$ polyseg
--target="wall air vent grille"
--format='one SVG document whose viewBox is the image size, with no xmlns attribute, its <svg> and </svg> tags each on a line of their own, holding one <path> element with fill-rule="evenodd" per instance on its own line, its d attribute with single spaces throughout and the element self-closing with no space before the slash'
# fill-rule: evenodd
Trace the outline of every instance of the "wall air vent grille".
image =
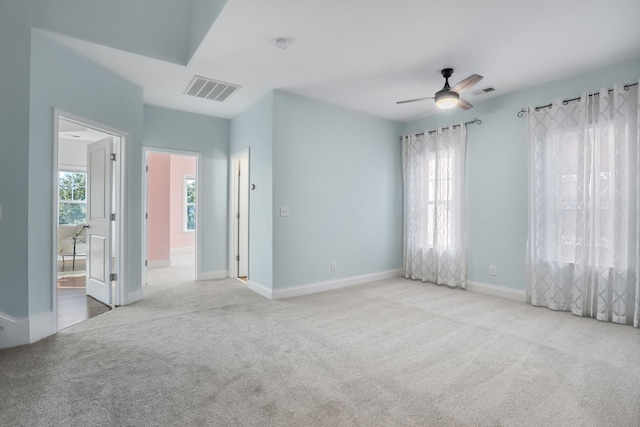
<svg viewBox="0 0 640 427">
<path fill-rule="evenodd" d="M 187 95 L 205 99 L 214 100 L 219 102 L 223 102 L 240 88 L 240 86 L 196 75 L 189 85 L 185 93 Z"/>
</svg>

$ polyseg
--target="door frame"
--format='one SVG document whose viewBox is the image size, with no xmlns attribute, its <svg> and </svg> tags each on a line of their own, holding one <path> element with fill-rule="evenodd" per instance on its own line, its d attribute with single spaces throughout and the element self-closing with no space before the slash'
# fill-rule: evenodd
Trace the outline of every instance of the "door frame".
<svg viewBox="0 0 640 427">
<path fill-rule="evenodd" d="M 236 247 L 238 245 L 237 233 L 234 226 L 234 208 L 237 203 L 237 192 L 239 183 L 237 177 L 237 169 L 235 165 L 235 161 L 241 158 L 247 157 L 247 168 L 249 172 L 249 177 L 247 178 L 248 188 L 246 189 L 250 197 L 251 168 L 251 148 L 248 147 L 230 155 L 229 174 L 229 202 L 228 206 L 229 212 L 229 246 L 228 266 L 229 278 L 238 279 L 238 265 L 235 261 Z M 247 197 L 248 226 L 247 243 L 247 281 L 249 281 L 251 268 L 250 267 L 250 231 L 251 227 L 250 216 L 250 212 L 251 198 Z"/>
<path fill-rule="evenodd" d="M 57 265 L 58 259 L 58 226 L 59 180 L 58 176 L 59 124 L 60 119 L 75 122 L 85 127 L 100 131 L 113 137 L 112 147 L 118 159 L 115 163 L 113 171 L 114 184 L 112 190 L 113 205 L 112 209 L 117 215 L 118 220 L 114 222 L 116 243 L 111 247 L 115 249 L 116 259 L 113 264 L 111 273 L 117 274 L 119 279 L 115 281 L 115 291 L 112 297 L 113 302 L 112 306 L 122 305 L 126 300 L 124 291 L 126 287 L 126 276 L 120 273 L 125 272 L 126 262 L 124 256 L 123 243 L 127 227 L 126 204 L 127 173 L 124 165 L 126 160 L 125 149 L 129 139 L 129 133 L 118 129 L 58 108 L 53 108 L 53 144 L 52 221 L 52 303 L 53 318 L 56 332 L 58 331 Z"/>
<path fill-rule="evenodd" d="M 147 170 L 149 153 L 159 153 L 163 154 L 189 156 L 196 158 L 196 219 L 195 242 L 195 281 L 201 280 L 202 273 L 200 266 L 200 259 L 202 236 L 202 228 L 200 225 L 201 214 L 202 174 L 202 153 L 192 151 L 162 148 L 147 146 L 142 146 L 142 206 L 143 206 L 141 219 L 142 227 L 142 255 L 141 259 L 142 277 L 142 287 L 144 288 L 147 283 L 147 269 L 148 245 L 147 236 L 148 232 L 147 227 L 148 197 L 148 175 Z"/>
</svg>

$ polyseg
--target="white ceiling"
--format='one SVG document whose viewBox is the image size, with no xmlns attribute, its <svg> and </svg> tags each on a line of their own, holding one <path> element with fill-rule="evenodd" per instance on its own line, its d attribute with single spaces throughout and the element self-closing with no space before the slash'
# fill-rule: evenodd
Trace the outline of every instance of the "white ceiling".
<svg viewBox="0 0 640 427">
<path fill-rule="evenodd" d="M 84 125 L 71 121 L 60 118 L 58 125 L 59 138 L 72 141 L 82 142 L 86 144 L 102 140 L 110 136 L 109 135 L 98 130 L 84 126 Z"/>
<path fill-rule="evenodd" d="M 51 36 L 144 88 L 145 103 L 231 119 L 272 89 L 279 89 L 397 121 L 407 121 L 437 113 L 431 101 L 400 105 L 394 102 L 404 99 L 431 96 L 442 87 L 441 68 L 454 67 L 453 84 L 474 73 L 484 75 L 484 80 L 463 95 L 473 104 L 497 95 L 640 56 L 640 0 L 482 0 L 396 0 L 230 0 L 188 65 L 182 66 L 58 35 Z M 195 74 L 240 85 L 240 89 L 223 103 L 185 96 L 184 91 Z M 276 49 L 273 41 L 279 37 L 289 38 L 290 46 L 287 50 Z M 473 95 L 472 91 L 494 85 L 497 91 L 484 95 Z"/>
</svg>

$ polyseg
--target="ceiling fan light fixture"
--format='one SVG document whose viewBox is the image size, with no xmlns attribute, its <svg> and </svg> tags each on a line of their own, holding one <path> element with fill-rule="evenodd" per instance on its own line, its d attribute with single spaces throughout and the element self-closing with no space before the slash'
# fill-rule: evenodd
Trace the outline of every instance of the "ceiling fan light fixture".
<svg viewBox="0 0 640 427">
<path fill-rule="evenodd" d="M 458 104 L 459 100 L 459 95 L 455 92 L 445 90 L 436 93 L 435 100 L 436 106 L 441 109 L 449 109 L 454 108 Z"/>
</svg>

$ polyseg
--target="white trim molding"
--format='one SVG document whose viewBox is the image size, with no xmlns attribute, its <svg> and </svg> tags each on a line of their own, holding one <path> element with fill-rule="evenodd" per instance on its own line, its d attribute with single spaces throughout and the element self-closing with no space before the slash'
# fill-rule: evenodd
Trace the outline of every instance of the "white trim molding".
<svg viewBox="0 0 640 427">
<path fill-rule="evenodd" d="M 126 305 L 134 303 L 143 299 L 143 291 L 142 287 L 136 290 L 130 291 L 125 294 L 126 298 L 123 298 L 122 305 Z"/>
<path fill-rule="evenodd" d="M 520 290 L 493 285 L 477 282 L 467 281 L 467 290 L 474 292 L 495 296 L 508 299 L 515 301 L 522 302 L 526 302 L 526 294 L 524 290 Z"/>
<path fill-rule="evenodd" d="M 195 246 L 188 246 L 186 247 L 180 247 L 170 248 L 170 254 L 178 254 L 193 253 L 195 257 L 196 250 Z M 190 230 L 193 231 L 195 230 Z"/>
<path fill-rule="evenodd" d="M 53 311 L 49 311 L 29 318 L 15 318 L 9 315 L 0 312 L 0 349 L 8 348 L 33 343 L 56 333 L 57 329 Z"/>
<path fill-rule="evenodd" d="M 0 312 L 0 349 L 13 347 L 30 343 L 29 338 L 29 318 L 15 318 L 9 315 Z"/>
<path fill-rule="evenodd" d="M 273 298 L 273 291 L 263 285 L 253 281 L 249 280 L 247 283 L 247 288 L 253 291 L 270 300 L 274 299 Z"/>
<path fill-rule="evenodd" d="M 272 292 L 272 300 L 276 300 L 300 296 L 358 285 L 401 276 L 401 269 L 394 269 L 373 273 L 320 282 L 313 283 L 274 290 Z"/>
<path fill-rule="evenodd" d="M 53 311 L 46 312 L 37 315 L 29 317 L 29 335 L 30 343 L 33 343 L 49 336 L 54 335 L 57 331 L 57 321 L 55 318 Z"/>
<path fill-rule="evenodd" d="M 169 259 L 167 260 L 153 260 L 148 261 L 148 268 L 153 268 L 170 267 L 171 265 L 171 260 Z"/>
<path fill-rule="evenodd" d="M 201 272 L 200 273 L 196 280 L 200 281 L 207 280 L 215 280 L 228 278 L 228 271 L 226 270 L 221 270 L 217 271 Z"/>
</svg>

